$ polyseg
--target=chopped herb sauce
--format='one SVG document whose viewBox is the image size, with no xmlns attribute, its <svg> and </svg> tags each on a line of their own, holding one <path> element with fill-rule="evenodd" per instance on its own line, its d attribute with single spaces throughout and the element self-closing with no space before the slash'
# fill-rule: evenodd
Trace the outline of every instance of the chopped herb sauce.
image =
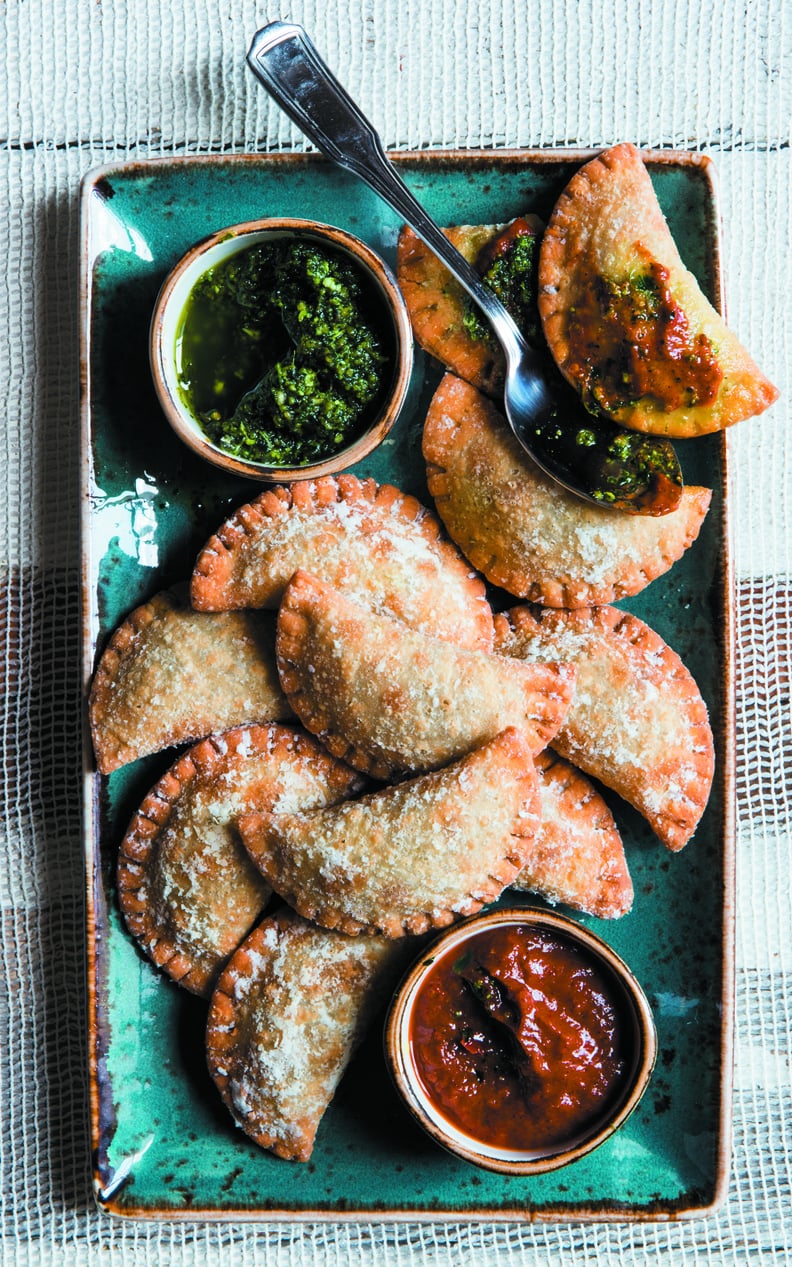
<svg viewBox="0 0 792 1267">
<path fill-rule="evenodd" d="M 578 486 L 585 484 L 592 498 L 601 505 L 630 512 L 657 515 L 667 514 L 679 505 L 683 484 L 679 463 L 672 445 L 666 439 L 627 430 L 603 418 L 590 418 L 583 414 L 571 390 L 559 375 L 557 382 L 557 394 L 560 400 L 569 397 L 568 406 L 557 410 L 542 424 L 537 425 L 532 440 L 532 445 L 545 466 L 563 481 Z"/>
<path fill-rule="evenodd" d="M 348 446 L 365 431 L 376 413 L 388 375 L 388 344 L 384 311 L 351 260 L 328 248 L 289 239 L 247 247 L 206 272 L 191 289 L 177 339 L 179 386 L 186 403 L 212 442 L 229 454 L 264 465 L 298 467 L 319 461 Z"/>
<path fill-rule="evenodd" d="M 482 250 L 476 263 L 476 267 L 486 285 L 493 291 L 509 312 L 529 343 L 536 345 L 541 337 L 537 301 L 537 276 L 539 252 L 539 239 L 535 231 L 526 220 L 518 218 Z M 473 302 L 466 295 L 463 327 L 472 338 L 486 341 L 492 346 L 498 345 L 488 323 Z"/>
</svg>

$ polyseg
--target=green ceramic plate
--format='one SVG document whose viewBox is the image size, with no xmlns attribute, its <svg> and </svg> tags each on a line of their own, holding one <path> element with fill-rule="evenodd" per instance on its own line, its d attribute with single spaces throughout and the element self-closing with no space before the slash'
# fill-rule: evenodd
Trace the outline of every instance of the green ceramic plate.
<svg viewBox="0 0 792 1267">
<path fill-rule="evenodd" d="M 687 479 L 714 487 L 714 502 L 697 543 L 675 567 L 626 606 L 649 622 L 677 650 L 693 672 L 711 709 L 719 768 L 709 807 L 692 843 L 679 855 L 668 854 L 636 813 L 609 797 L 624 838 L 636 891 L 634 910 L 615 924 L 583 917 L 631 966 L 651 999 L 659 1035 L 659 1059 L 649 1090 L 629 1122 L 596 1152 L 562 1170 L 529 1179 L 498 1177 L 455 1160 L 418 1132 L 390 1086 L 376 1026 L 323 1119 L 312 1161 L 304 1165 L 281 1162 L 261 1150 L 232 1124 L 206 1073 L 202 1048 L 206 1005 L 172 985 L 138 954 L 120 920 L 114 893 L 115 852 L 133 810 L 174 755 L 164 753 L 99 780 L 87 756 L 86 793 L 91 1080 L 95 1186 L 99 1202 L 117 1214 L 145 1217 L 286 1218 L 666 1218 L 707 1213 L 724 1194 L 729 1145 L 730 1037 L 732 1006 L 732 734 L 729 575 L 724 494 L 726 445 L 720 436 L 679 444 Z M 104 167 L 85 178 L 83 196 L 83 320 L 86 646 L 85 684 L 110 631 L 129 610 L 164 586 L 188 577 L 199 548 L 230 510 L 259 491 L 259 486 L 218 473 L 181 445 L 165 423 L 155 400 L 147 362 L 147 328 L 159 285 L 181 254 L 199 238 L 225 225 L 264 216 L 305 215 L 350 229 L 393 263 L 398 223 L 361 183 L 312 157 L 269 156 L 190 159 Z M 547 218 L 558 194 L 586 154 L 546 151 L 399 155 L 404 178 L 440 224 L 504 221 L 529 209 Z M 667 153 L 650 162 L 650 174 L 683 256 L 712 298 L 721 301 L 711 167 L 701 157 Z M 419 354 L 407 408 L 388 441 L 356 470 L 427 499 L 419 442 L 424 411 L 439 376 L 437 367 Z"/>
</svg>

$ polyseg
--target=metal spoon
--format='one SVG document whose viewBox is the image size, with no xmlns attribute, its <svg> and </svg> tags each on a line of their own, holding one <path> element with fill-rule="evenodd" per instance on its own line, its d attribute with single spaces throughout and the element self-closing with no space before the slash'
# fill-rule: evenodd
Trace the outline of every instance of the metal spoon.
<svg viewBox="0 0 792 1267">
<path fill-rule="evenodd" d="M 549 426 L 549 434 L 558 442 L 561 430 L 552 421 L 559 405 L 540 355 L 527 344 L 510 314 L 413 196 L 386 155 L 378 134 L 324 63 L 303 28 L 297 23 L 274 21 L 254 35 L 247 58 L 250 68 L 285 112 L 325 156 L 366 182 L 417 234 L 441 260 L 485 314 L 506 355 L 505 410 L 510 427 L 522 447 L 545 472 L 571 492 L 588 501 L 651 514 L 664 513 L 678 502 L 682 485 L 681 472 L 669 443 L 629 433 L 609 422 L 587 419 L 587 427 L 600 430 L 599 453 L 577 454 L 583 461 L 559 460 L 559 443 L 539 446 Z M 637 461 L 646 482 L 634 492 L 620 488 L 619 495 L 606 500 L 593 494 L 602 488 L 603 471 L 616 487 L 626 449 Z M 609 447 L 615 434 L 623 446 L 618 453 Z"/>
</svg>

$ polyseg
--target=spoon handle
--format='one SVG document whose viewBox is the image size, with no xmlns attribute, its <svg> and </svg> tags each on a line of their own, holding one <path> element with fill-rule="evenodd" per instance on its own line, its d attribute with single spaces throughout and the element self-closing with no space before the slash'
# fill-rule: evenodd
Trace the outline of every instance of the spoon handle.
<svg viewBox="0 0 792 1267">
<path fill-rule="evenodd" d="M 483 311 L 497 331 L 509 359 L 518 358 L 526 349 L 522 335 L 508 312 L 416 200 L 387 157 L 378 134 L 323 61 L 303 28 L 295 23 L 276 21 L 259 30 L 253 38 L 247 58 L 250 68 L 280 106 L 322 153 L 341 167 L 359 177 L 395 211 L 439 257 Z"/>
</svg>

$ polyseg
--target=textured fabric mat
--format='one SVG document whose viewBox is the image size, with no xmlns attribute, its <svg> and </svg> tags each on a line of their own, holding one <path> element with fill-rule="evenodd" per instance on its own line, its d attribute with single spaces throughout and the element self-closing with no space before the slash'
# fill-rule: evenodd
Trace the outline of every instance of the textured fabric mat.
<svg viewBox="0 0 792 1267">
<path fill-rule="evenodd" d="M 245 0 L 4 0 L 0 7 L 0 239 L 6 353 L 0 360 L 5 439 L 0 495 L 3 734 L 2 938 L 0 942 L 1 1258 L 3 1263 L 97 1263 L 149 1267 L 203 1264 L 432 1264 L 581 1264 L 789 1262 L 792 1251 L 791 1083 L 792 979 L 790 862 L 792 618 L 790 395 L 792 253 L 790 7 L 777 0 L 547 0 L 529 5 L 517 0 L 295 0 L 288 10 Z M 77 314 L 77 192 L 81 176 L 98 162 L 170 154 L 301 148 L 301 139 L 253 82 L 243 62 L 252 31 L 276 15 L 301 20 L 392 147 L 601 146 L 620 140 L 706 151 L 716 162 L 724 226 L 723 259 L 730 321 L 785 395 L 764 419 L 737 429 L 732 441 L 738 620 L 738 865 L 736 1050 L 733 1163 L 728 1201 L 714 1217 L 680 1224 L 538 1225 L 127 1225 L 95 1211 L 89 1189 L 80 798 L 80 645 Z"/>
</svg>

